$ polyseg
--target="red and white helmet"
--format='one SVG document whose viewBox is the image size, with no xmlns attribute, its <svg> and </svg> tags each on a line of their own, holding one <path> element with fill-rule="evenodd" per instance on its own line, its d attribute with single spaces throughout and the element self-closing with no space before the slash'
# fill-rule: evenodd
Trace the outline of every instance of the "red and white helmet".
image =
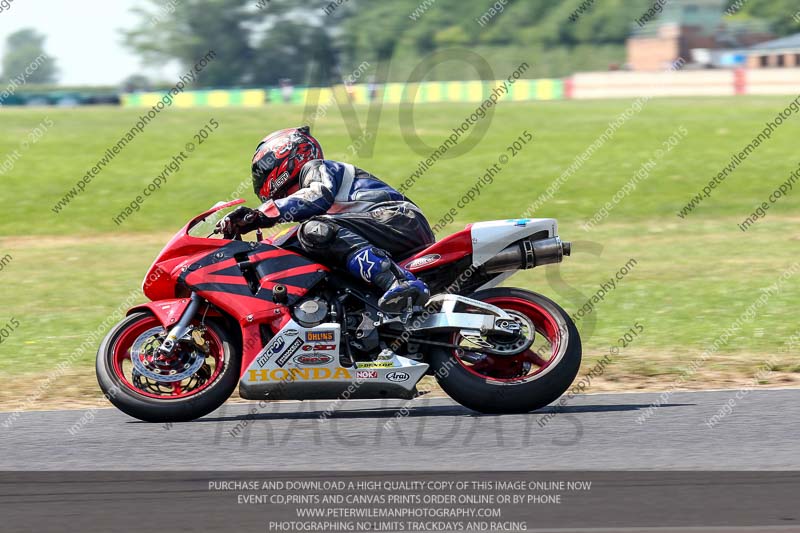
<svg viewBox="0 0 800 533">
<path fill-rule="evenodd" d="M 309 161 L 323 158 L 323 153 L 319 143 L 311 134 L 308 125 L 297 128 L 290 128 L 277 131 L 270 134 L 260 141 L 252 160 L 252 174 L 254 190 L 257 196 L 263 201 L 281 198 L 296 191 L 298 187 L 298 180 L 301 169 Z"/>
</svg>

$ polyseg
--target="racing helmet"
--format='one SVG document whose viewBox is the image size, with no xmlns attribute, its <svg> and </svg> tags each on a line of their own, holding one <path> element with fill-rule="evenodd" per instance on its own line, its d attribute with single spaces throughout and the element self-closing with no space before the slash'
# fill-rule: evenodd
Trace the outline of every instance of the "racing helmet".
<svg viewBox="0 0 800 533">
<path fill-rule="evenodd" d="M 311 135 L 309 126 L 277 130 L 263 138 L 258 145 L 252 160 L 252 177 L 255 194 L 263 201 L 281 198 L 296 191 L 299 187 L 298 183 L 300 171 L 305 164 L 310 161 L 324 158 L 320 143 Z"/>
</svg>

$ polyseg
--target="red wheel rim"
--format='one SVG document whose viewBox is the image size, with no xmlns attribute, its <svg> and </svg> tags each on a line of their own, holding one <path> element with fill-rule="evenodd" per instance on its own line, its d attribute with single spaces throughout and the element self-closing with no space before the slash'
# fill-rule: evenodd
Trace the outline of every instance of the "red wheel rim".
<svg viewBox="0 0 800 533">
<path fill-rule="evenodd" d="M 475 364 L 469 364 L 460 357 L 457 350 L 453 350 L 453 356 L 465 370 L 481 378 L 504 382 L 522 382 L 534 380 L 545 374 L 560 360 L 564 350 L 566 329 L 551 311 L 536 302 L 522 298 L 509 296 L 499 296 L 481 300 L 508 311 L 515 311 L 525 316 L 533 324 L 537 339 L 543 338 L 549 344 L 541 347 L 532 346 L 519 354 L 511 356 L 492 355 Z M 525 368 L 524 363 L 530 363 L 530 369 L 522 375 L 508 377 L 503 375 Z M 451 341 L 458 344 L 460 335 L 456 332 Z"/>
<path fill-rule="evenodd" d="M 120 334 L 113 347 L 113 370 L 119 381 L 126 387 L 137 394 L 151 398 L 165 400 L 171 400 L 182 399 L 197 395 L 216 381 L 224 366 L 224 359 L 222 355 L 222 342 L 212 328 L 205 328 L 204 338 L 209 347 L 209 352 L 206 356 L 205 363 L 212 367 L 210 376 L 203 383 L 198 386 L 186 389 L 186 382 L 195 378 L 196 374 L 181 381 L 162 383 L 172 389 L 170 394 L 153 393 L 136 386 L 131 378 L 132 363 L 130 351 L 137 339 L 151 329 L 161 327 L 161 323 L 156 318 L 151 316 L 133 323 Z M 126 371 L 126 362 L 130 368 Z"/>
</svg>

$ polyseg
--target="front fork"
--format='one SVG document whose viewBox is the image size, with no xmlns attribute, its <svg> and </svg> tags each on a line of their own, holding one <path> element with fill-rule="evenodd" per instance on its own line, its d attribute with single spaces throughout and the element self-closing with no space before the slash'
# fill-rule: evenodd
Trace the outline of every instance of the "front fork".
<svg viewBox="0 0 800 533">
<path fill-rule="evenodd" d="M 202 302 L 202 298 L 193 292 L 191 295 L 190 302 L 176 325 L 171 329 L 159 348 L 159 352 L 164 355 L 170 355 L 174 349 L 177 341 L 185 336 L 190 331 L 190 324 L 197 312 Z"/>
</svg>

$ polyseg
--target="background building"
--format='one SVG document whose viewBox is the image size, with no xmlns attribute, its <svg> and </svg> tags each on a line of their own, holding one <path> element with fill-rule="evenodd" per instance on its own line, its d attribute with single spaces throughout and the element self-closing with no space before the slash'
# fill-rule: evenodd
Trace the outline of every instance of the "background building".
<svg viewBox="0 0 800 533">
<path fill-rule="evenodd" d="M 744 48 L 770 39 L 774 37 L 765 23 L 755 20 L 744 22 L 727 21 L 723 19 L 726 2 L 722 0 L 672 0 L 663 7 L 663 12 L 651 20 L 647 13 L 643 13 L 634 21 L 634 30 L 627 42 L 627 65 L 630 70 L 663 70 L 680 58 L 688 59 L 692 58 L 692 50 L 697 49 L 711 51 L 735 48 Z M 702 58 L 712 56 L 707 53 Z M 709 62 L 704 66 L 712 66 Z"/>
<path fill-rule="evenodd" d="M 747 66 L 750 68 L 767 68 L 774 67 L 778 68 L 793 67 L 800 67 L 800 33 L 791 36 L 765 42 L 756 45 L 750 48 L 747 52 Z"/>
</svg>

